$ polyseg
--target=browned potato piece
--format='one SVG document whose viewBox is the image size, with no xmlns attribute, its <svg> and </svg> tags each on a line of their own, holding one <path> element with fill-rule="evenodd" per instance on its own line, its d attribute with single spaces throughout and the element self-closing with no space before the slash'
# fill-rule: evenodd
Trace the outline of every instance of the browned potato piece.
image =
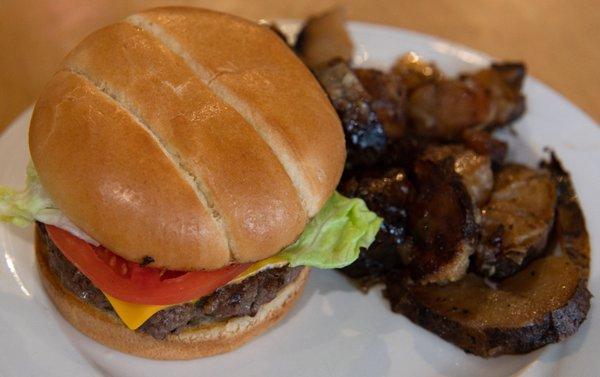
<svg viewBox="0 0 600 377">
<path fill-rule="evenodd" d="M 458 80 L 444 80 L 439 82 L 422 85 L 410 93 L 408 105 L 408 115 L 413 123 L 415 132 L 420 136 L 444 140 L 458 140 L 465 130 L 487 122 L 489 115 L 489 98 L 481 86 L 468 84 Z"/>
<path fill-rule="evenodd" d="M 491 131 L 474 128 L 473 129 L 469 129 L 464 132 L 461 137 L 464 145 L 479 154 L 488 156 L 495 165 L 500 165 L 504 163 L 508 150 L 508 144 L 493 137 Z"/>
<path fill-rule="evenodd" d="M 461 145 L 442 145 L 438 146 L 429 146 L 425 151 L 422 158 L 433 161 L 440 161 L 446 158 L 452 158 L 454 162 L 454 171 L 460 176 L 472 199 L 475 204 L 480 207 L 488 201 L 494 183 L 490 158 L 485 155 L 481 155 Z"/>
<path fill-rule="evenodd" d="M 399 276 L 389 278 L 386 293 L 391 302 L 393 310 L 406 315 L 409 319 L 469 352 L 484 357 L 501 355 L 526 353 L 550 343 L 558 342 L 575 333 L 585 318 L 589 309 L 591 295 L 587 289 L 585 279 L 581 277 L 579 268 L 566 256 L 543 258 L 534 262 L 524 270 L 500 283 L 497 289 L 491 289 L 480 277 L 470 274 L 460 281 L 444 286 L 432 285 L 426 286 L 402 284 Z"/>
<path fill-rule="evenodd" d="M 313 70 L 314 74 L 328 95 L 333 106 L 336 110 L 340 118 L 346 139 L 347 152 L 346 165 L 346 171 L 360 166 L 364 167 L 377 164 L 386 148 L 387 138 L 384 128 L 372 106 L 372 98 L 364 88 L 361 82 L 347 63 L 338 58 Z"/>
<path fill-rule="evenodd" d="M 547 169 L 533 169 L 520 165 L 512 164 L 504 166 L 496 175 L 493 192 L 489 203 L 483 208 L 482 215 L 481 243 L 476 253 L 476 267 L 479 273 L 496 278 L 503 278 L 511 275 L 520 269 L 529 261 L 540 255 L 546 247 L 548 236 L 553 225 L 557 194 L 555 183 Z"/>
<path fill-rule="evenodd" d="M 406 122 L 406 111 L 407 89 L 399 76 L 375 69 L 366 69 L 360 68 L 354 70 L 355 74 L 367 92 L 372 98 L 371 104 L 379 119 L 383 124 L 388 138 L 399 138 L 403 136 L 405 132 Z"/>
<path fill-rule="evenodd" d="M 462 79 L 470 85 L 479 85 L 483 87 L 490 99 L 488 127 L 501 127 L 520 117 L 525 112 L 525 98 L 521 92 L 522 85 L 526 72 L 525 64 L 517 63 L 505 62 L 507 63 L 493 63 L 490 68 L 481 70 L 474 73 L 462 76 Z"/>
<path fill-rule="evenodd" d="M 525 65 L 518 63 L 501 63 L 492 65 L 488 68 L 471 73 L 460 75 L 458 79 L 422 79 L 421 83 L 409 89 L 408 115 L 414 126 L 414 130 L 419 136 L 449 141 L 458 141 L 468 131 L 474 129 L 491 129 L 504 126 L 521 116 L 525 109 L 525 98 L 521 92 L 522 83 L 525 76 Z"/>
<path fill-rule="evenodd" d="M 459 280 L 464 276 L 469 265 L 469 258 L 474 251 L 477 227 L 473 210 L 473 203 L 459 175 L 454 172 L 452 161 L 446 160 L 436 163 L 425 160 L 418 160 L 415 167 L 417 192 L 416 197 L 408 206 L 408 233 L 412 239 L 413 247 L 408 250 L 404 258 L 407 264 L 412 278 L 422 284 L 435 283 L 445 283 Z"/>
<path fill-rule="evenodd" d="M 397 268 L 402 265 L 401 250 L 405 243 L 407 216 L 406 208 L 414 193 L 413 185 L 409 182 L 404 170 L 395 168 L 381 173 L 372 172 L 374 176 L 359 178 L 353 177 L 342 183 L 338 189 L 343 194 L 350 197 L 358 197 L 364 200 L 370 210 L 381 216 L 384 220 L 373 244 L 367 249 L 362 249 L 358 259 L 349 266 L 340 270 L 346 275 L 356 280 L 363 290 L 368 290 L 372 285 L 383 282 L 386 274 L 391 270 Z"/>
<path fill-rule="evenodd" d="M 555 229 L 562 252 L 570 257 L 576 265 L 581 268 L 583 276 L 587 278 L 589 274 L 589 266 L 591 249 L 590 244 L 589 237 L 583 212 L 578 202 L 578 198 L 571 181 L 569 173 L 565 171 L 557 157 L 552 153 L 551 157 L 549 162 L 545 162 L 541 165 L 550 170 L 553 178 L 556 181 L 558 194 Z"/>
<path fill-rule="evenodd" d="M 394 64 L 391 69 L 392 73 L 400 77 L 409 90 L 413 89 L 424 84 L 437 82 L 443 79 L 443 75 L 434 63 L 423 60 L 419 55 L 413 52 L 408 52 L 399 58 Z"/>
<path fill-rule="evenodd" d="M 471 353 L 486 357 L 530 352 L 547 344 L 560 341 L 576 332 L 585 319 L 590 306 L 591 295 L 587 288 L 587 279 L 589 268 L 589 239 L 583 215 L 570 179 L 556 158 L 552 156 L 552 161 L 542 164 L 551 171 L 554 179 L 558 182 L 557 223 L 555 228 L 560 244 L 561 255 L 545 257 L 534 261 L 523 270 L 499 283 L 496 287 L 490 286 L 480 277 L 470 273 L 460 281 L 443 286 L 433 285 L 423 286 L 410 283 L 406 271 L 390 275 L 386 281 L 386 293 L 394 311 L 404 314 L 414 322 Z"/>
<path fill-rule="evenodd" d="M 303 60 L 308 67 L 313 68 L 327 63 L 334 59 L 338 58 L 350 63 L 353 51 L 353 43 L 346 29 L 345 23 L 346 22 L 344 9 L 339 7 L 329 10 L 328 12 L 309 18 L 298 36 L 295 48 L 298 54 Z"/>
</svg>

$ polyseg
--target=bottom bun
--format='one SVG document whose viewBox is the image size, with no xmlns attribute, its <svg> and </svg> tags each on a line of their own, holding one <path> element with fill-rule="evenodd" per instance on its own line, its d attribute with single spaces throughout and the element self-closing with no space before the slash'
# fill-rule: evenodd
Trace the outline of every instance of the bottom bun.
<svg viewBox="0 0 600 377">
<path fill-rule="evenodd" d="M 151 359 L 174 360 L 181 360 L 197 358 L 228 352 L 240 347 L 272 326 L 286 314 L 301 295 L 308 276 L 309 268 L 304 268 L 296 280 L 284 287 L 272 301 L 262 306 L 254 317 L 240 317 L 187 329 L 178 334 L 170 334 L 163 340 L 158 340 L 147 334 L 136 332 L 129 329 L 113 314 L 97 308 L 81 300 L 62 286 L 49 267 L 43 245 L 38 241 L 37 258 L 40 275 L 44 288 L 59 311 L 68 322 L 85 335 L 106 346 L 128 354 Z"/>
</svg>

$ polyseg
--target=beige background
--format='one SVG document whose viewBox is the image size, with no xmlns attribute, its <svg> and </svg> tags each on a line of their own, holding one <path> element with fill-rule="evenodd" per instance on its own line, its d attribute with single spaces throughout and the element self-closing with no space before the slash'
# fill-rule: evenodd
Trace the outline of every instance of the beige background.
<svg viewBox="0 0 600 377">
<path fill-rule="evenodd" d="M 530 73 L 556 89 L 600 122 L 600 0 L 499 0 L 467 1 L 447 0 L 433 1 L 387 0 L 318 1 L 300 0 L 260 0 L 165 1 L 105 0 L 88 1 L 84 0 L 0 0 L 0 132 L 16 116 L 33 102 L 63 56 L 84 36 L 95 29 L 138 10 L 158 5 L 179 4 L 193 4 L 233 13 L 251 19 L 270 18 L 302 18 L 336 4 L 345 4 L 350 19 L 373 22 L 401 27 L 435 35 L 471 46 L 500 58 L 526 60 Z"/>
</svg>

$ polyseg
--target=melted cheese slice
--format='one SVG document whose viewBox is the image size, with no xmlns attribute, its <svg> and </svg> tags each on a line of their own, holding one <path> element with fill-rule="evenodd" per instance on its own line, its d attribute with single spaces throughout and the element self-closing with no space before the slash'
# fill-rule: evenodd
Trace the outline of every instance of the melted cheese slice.
<svg viewBox="0 0 600 377">
<path fill-rule="evenodd" d="M 178 304 L 170 305 L 150 305 L 138 304 L 126 302 L 111 296 L 103 292 L 106 297 L 111 304 L 116 313 L 122 321 L 129 329 L 134 330 L 138 328 L 152 316 L 159 311 Z M 227 285 L 239 283 L 245 279 L 267 269 L 282 267 L 288 263 L 282 258 L 274 256 L 253 264 L 239 275 L 229 282 Z"/>
<path fill-rule="evenodd" d="M 256 262 L 228 283 L 227 285 L 240 283 L 241 281 L 262 271 L 274 268 L 282 267 L 288 264 L 286 260 L 276 255 L 261 261 Z"/>
<path fill-rule="evenodd" d="M 116 313 L 126 326 L 131 329 L 134 330 L 141 326 L 146 320 L 159 311 L 169 307 L 170 305 L 150 305 L 131 303 L 123 301 L 104 293 L 106 297 L 111 304 Z"/>
</svg>

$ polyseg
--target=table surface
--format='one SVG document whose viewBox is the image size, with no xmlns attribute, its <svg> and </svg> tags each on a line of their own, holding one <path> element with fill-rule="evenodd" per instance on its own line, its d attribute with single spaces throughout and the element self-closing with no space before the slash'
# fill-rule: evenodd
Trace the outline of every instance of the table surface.
<svg viewBox="0 0 600 377">
<path fill-rule="evenodd" d="M 349 19 L 391 25 L 434 35 L 467 45 L 501 59 L 523 60 L 528 64 L 529 73 L 548 84 L 600 122 L 600 0 L 494 0 L 469 1 L 465 0 L 411 1 L 407 0 L 354 0 L 350 1 L 270 0 L 169 1 L 101 0 L 2 0 L 0 6 L 0 131 L 35 100 L 43 86 L 67 52 L 91 31 L 140 10 L 159 5 L 182 4 L 201 6 L 236 14 L 249 19 L 302 18 L 340 3 L 346 7 Z"/>
</svg>

